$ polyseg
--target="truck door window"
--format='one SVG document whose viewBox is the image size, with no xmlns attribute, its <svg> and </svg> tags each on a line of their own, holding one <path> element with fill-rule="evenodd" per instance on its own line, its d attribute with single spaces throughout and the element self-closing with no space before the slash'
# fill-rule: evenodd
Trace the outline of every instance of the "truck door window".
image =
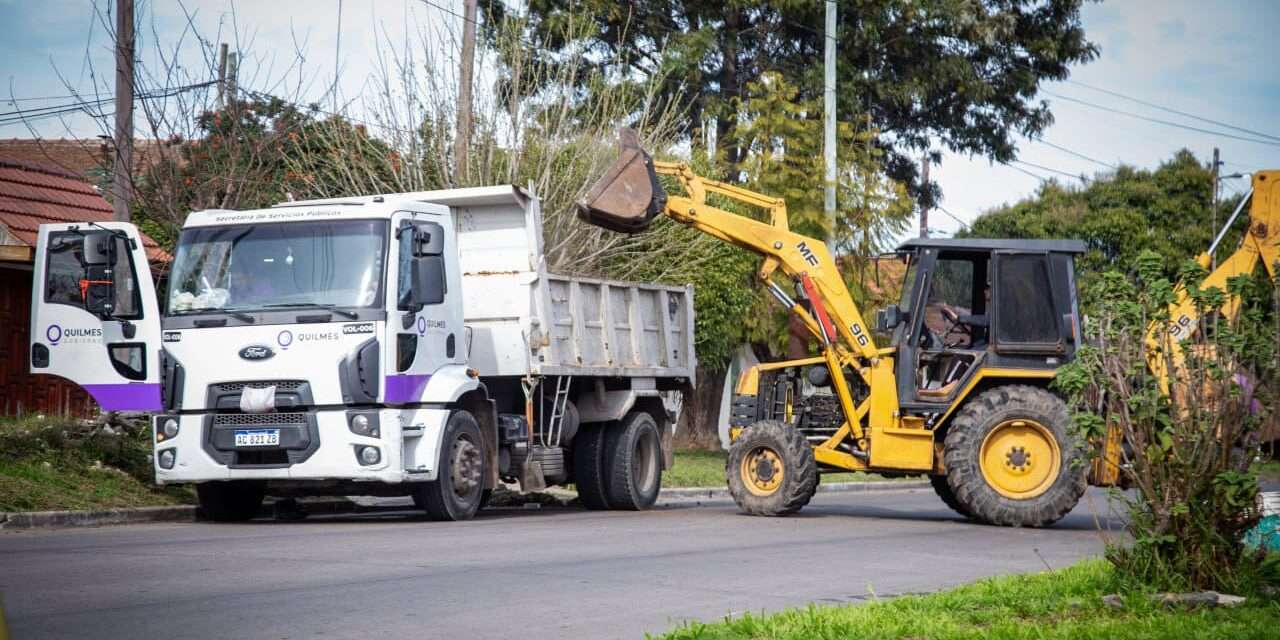
<svg viewBox="0 0 1280 640">
<path fill-rule="evenodd" d="M 106 278 L 105 268 L 86 269 L 82 253 L 83 234 L 74 231 L 51 233 L 48 244 L 44 300 L 49 303 L 64 304 L 84 308 L 88 285 L 93 278 Z M 141 302 L 128 242 L 123 238 L 115 238 L 115 260 L 109 265 L 115 290 L 115 305 L 112 316 L 122 319 L 136 319 L 140 317 Z"/>
<path fill-rule="evenodd" d="M 414 242 L 413 226 L 407 224 L 402 226 L 398 237 L 399 246 L 397 293 L 398 309 L 407 310 L 411 308 L 411 293 L 412 283 L 411 272 Z"/>
</svg>

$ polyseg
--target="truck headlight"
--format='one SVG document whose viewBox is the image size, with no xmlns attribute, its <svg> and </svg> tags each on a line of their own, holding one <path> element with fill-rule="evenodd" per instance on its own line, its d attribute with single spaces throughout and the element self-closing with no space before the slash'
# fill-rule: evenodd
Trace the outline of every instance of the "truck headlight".
<svg viewBox="0 0 1280 640">
<path fill-rule="evenodd" d="M 163 449 L 159 454 L 158 461 L 159 466 L 164 469 L 172 469 L 176 460 L 176 449 Z"/>
<path fill-rule="evenodd" d="M 349 418 L 349 430 L 358 435 L 369 437 L 380 437 L 379 423 L 377 414 L 371 414 L 359 413 Z"/>
<path fill-rule="evenodd" d="M 159 442 L 174 438 L 179 433 L 180 425 L 176 417 L 170 416 L 158 416 L 156 419 L 156 441 Z"/>
<path fill-rule="evenodd" d="M 380 451 L 377 447 L 367 446 L 357 447 L 357 456 L 361 465 L 370 465 L 377 464 L 380 460 Z"/>
</svg>

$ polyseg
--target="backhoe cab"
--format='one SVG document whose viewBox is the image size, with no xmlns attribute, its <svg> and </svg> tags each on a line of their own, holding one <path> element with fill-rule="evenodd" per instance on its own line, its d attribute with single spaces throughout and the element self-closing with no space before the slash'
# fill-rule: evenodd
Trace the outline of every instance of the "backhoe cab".
<svg viewBox="0 0 1280 640">
<path fill-rule="evenodd" d="M 971 240 L 911 240 L 898 248 L 907 264 L 901 302 L 879 313 L 878 326 L 891 342 L 883 348 L 853 300 L 824 242 L 789 231 L 785 201 L 698 176 L 684 163 L 656 162 L 638 146 L 634 132 L 622 131 L 620 157 L 577 206 L 581 219 L 622 233 L 644 231 L 659 214 L 762 256 L 757 276 L 777 301 L 796 315 L 820 345 L 817 356 L 762 364 L 744 372 L 735 388 L 727 475 L 731 494 L 744 512 L 769 516 L 793 513 L 809 502 L 824 471 L 862 471 L 929 476 L 938 495 L 955 511 L 979 521 L 1012 526 L 1043 526 L 1058 520 L 1075 506 L 1087 485 L 1084 448 L 1070 436 L 1067 404 L 1047 388 L 1058 367 L 1072 359 L 1080 331 L 1073 258 L 1086 247 L 1075 241 Z M 708 202 L 709 193 L 763 210 L 758 218 L 723 210 Z M 686 193 L 666 194 L 657 176 L 671 175 Z"/>
</svg>

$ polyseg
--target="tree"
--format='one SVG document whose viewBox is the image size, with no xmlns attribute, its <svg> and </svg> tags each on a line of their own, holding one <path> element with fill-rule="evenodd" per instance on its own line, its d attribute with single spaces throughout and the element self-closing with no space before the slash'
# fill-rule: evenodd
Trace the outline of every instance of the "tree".
<svg viewBox="0 0 1280 640">
<path fill-rule="evenodd" d="M 935 137 L 954 152 L 984 155 L 1001 162 L 1016 158 L 1016 136 L 1037 134 L 1053 121 L 1047 104 L 1034 100 L 1041 82 L 1066 78 L 1072 65 L 1096 58 L 1098 48 L 1087 40 L 1079 19 L 1082 0 L 866 0 L 840 3 L 838 33 L 838 119 L 849 123 L 868 117 L 889 176 L 908 185 L 916 197 L 931 203 L 935 194 L 917 184 L 917 159 Z M 796 83 L 802 101 L 820 98 L 823 3 L 809 1 L 707 0 L 530 0 L 523 19 L 532 40 L 544 45 L 532 54 L 552 61 L 568 52 L 586 52 L 596 66 L 613 78 L 661 78 L 665 96 L 688 114 L 681 132 L 695 145 L 704 145 L 712 130 L 729 181 L 741 180 L 740 163 L 747 153 L 735 135 L 741 121 L 735 103 L 752 97 L 752 84 L 771 70 Z M 511 13 L 504 3 L 490 2 L 488 12 L 498 19 Z"/>
<path fill-rule="evenodd" d="M 1152 171 L 1122 165 L 1115 173 L 1100 175 L 1083 187 L 1066 187 L 1054 181 L 1045 182 L 1033 197 L 986 212 L 975 220 L 970 228 L 957 235 L 970 237 L 1019 238 L 1077 238 L 1085 241 L 1090 250 L 1078 262 L 1085 288 L 1106 269 L 1133 270 L 1140 253 L 1146 250 L 1162 256 L 1166 276 L 1173 277 L 1183 262 L 1206 250 L 1217 230 L 1212 228 L 1211 201 L 1212 171 L 1198 162 L 1191 152 L 1182 150 Z M 1237 236 L 1228 238 L 1223 247 L 1232 246 Z"/>
</svg>

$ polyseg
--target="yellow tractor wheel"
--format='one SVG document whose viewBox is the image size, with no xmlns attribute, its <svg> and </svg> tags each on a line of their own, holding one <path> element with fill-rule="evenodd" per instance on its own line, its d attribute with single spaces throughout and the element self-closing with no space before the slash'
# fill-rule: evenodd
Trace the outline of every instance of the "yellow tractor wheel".
<svg viewBox="0 0 1280 640">
<path fill-rule="evenodd" d="M 810 446 L 801 433 L 779 421 L 760 421 L 743 429 L 731 446 L 726 464 L 726 472 L 730 494 L 744 512 L 755 515 L 776 516 L 794 513 L 808 503 L 816 491 L 818 480 L 817 465 Z"/>
<path fill-rule="evenodd" d="M 1085 453 L 1069 434 L 1071 419 L 1064 401 L 1045 389 L 1021 385 L 1009 385 L 990 389 L 967 401 L 948 426 L 944 444 L 945 482 L 951 499 L 947 504 L 963 515 L 985 523 L 1009 526 L 1046 526 L 1063 517 L 1075 507 L 1086 488 Z"/>
</svg>

